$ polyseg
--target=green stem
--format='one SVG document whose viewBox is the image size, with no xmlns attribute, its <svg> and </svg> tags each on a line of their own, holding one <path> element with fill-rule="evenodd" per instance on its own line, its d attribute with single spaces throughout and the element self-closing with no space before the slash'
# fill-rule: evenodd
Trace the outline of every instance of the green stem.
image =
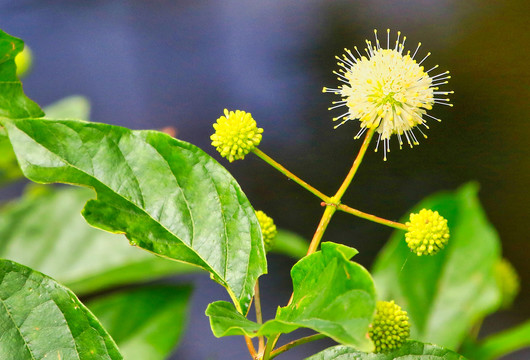
<svg viewBox="0 0 530 360">
<path fill-rule="evenodd" d="M 262 360 L 270 360 L 271 358 L 271 353 L 279 338 L 280 334 L 278 334 L 272 338 L 268 338 L 267 341 L 267 343 L 264 354 L 263 355 Z"/>
<path fill-rule="evenodd" d="M 292 341 L 282 346 L 271 352 L 269 360 L 270 359 L 272 359 L 284 352 L 294 347 L 320 339 L 326 338 L 326 336 L 322 334 L 316 334 L 309 336 Z"/>
<path fill-rule="evenodd" d="M 325 231 L 331 219 L 337 208 L 333 205 L 327 205 L 323 215 L 313 237 L 307 252 L 306 256 L 311 254 L 315 252 L 319 245 Z"/>
<path fill-rule="evenodd" d="M 401 223 L 389 220 L 357 210 L 343 204 L 338 204 L 337 209 L 350 214 L 381 224 L 398 229 L 407 231 L 408 229 L 406 225 Z"/>
<path fill-rule="evenodd" d="M 371 140 L 375 132 L 375 128 L 370 128 L 367 133 L 357 156 L 353 163 L 351 168 L 344 181 L 334 197 L 339 203 L 345 192 L 349 186 L 359 167 L 362 161 Z"/>
<path fill-rule="evenodd" d="M 256 316 L 256 320 L 258 324 L 262 324 L 264 322 L 263 321 L 260 296 L 259 284 L 259 280 L 256 280 L 255 291 L 254 299 L 255 299 L 254 305 L 255 307 Z M 264 338 L 263 336 L 259 336 L 258 338 L 259 344 L 259 348 L 257 352 L 262 353 L 265 347 Z"/>
<path fill-rule="evenodd" d="M 294 181 L 307 190 L 325 202 L 329 202 L 330 198 L 304 181 L 302 180 L 284 167 L 257 148 L 256 147 L 253 151 L 256 155 L 273 167 L 286 176 L 290 179 Z"/>
</svg>

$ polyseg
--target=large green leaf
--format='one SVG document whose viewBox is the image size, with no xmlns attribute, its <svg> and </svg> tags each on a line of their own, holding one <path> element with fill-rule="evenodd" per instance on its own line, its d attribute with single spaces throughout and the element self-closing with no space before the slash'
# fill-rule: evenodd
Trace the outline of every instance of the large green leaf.
<svg viewBox="0 0 530 360">
<path fill-rule="evenodd" d="M 98 321 L 70 290 L 60 285 L 50 278 L 25 266 L 6 260 L 0 260 L 0 359 L 5 360 L 65 359 L 92 360 L 104 360 L 123 359 L 114 342 Z"/>
<path fill-rule="evenodd" d="M 448 220 L 451 237 L 447 247 L 436 255 L 419 257 L 410 252 L 406 244 L 403 231 L 396 231 L 376 260 L 373 273 L 380 298 L 387 300 L 393 299 L 408 312 L 411 323 L 411 337 L 422 341 L 435 343 L 455 350 L 461 343 L 475 322 L 498 308 L 500 296 L 494 275 L 494 266 L 500 258 L 500 246 L 497 234 L 486 218 L 477 197 L 477 185 L 469 184 L 452 193 L 444 193 L 433 196 L 425 200 L 416 207 L 413 212 L 423 208 L 436 210 Z"/>
<path fill-rule="evenodd" d="M 125 359 L 130 360 L 165 360 L 177 344 L 183 332 L 187 318 L 188 303 L 191 291 L 190 287 L 167 285 L 157 285 L 128 290 L 98 298 L 87 303 L 87 307 L 94 313 L 114 339 Z"/>
<path fill-rule="evenodd" d="M 60 100 L 44 108 L 47 117 L 52 118 L 72 118 L 85 120 L 89 120 L 90 110 L 90 103 L 85 97 L 79 96 L 71 96 Z M 17 162 L 11 145 L 3 128 L 0 131 L 0 186 L 23 178 L 23 175 Z"/>
<path fill-rule="evenodd" d="M 452 351 L 435 345 L 427 344 L 416 341 L 408 341 L 397 350 L 386 353 L 366 353 L 357 351 L 349 347 L 343 346 L 337 346 L 329 348 L 321 352 L 306 359 L 307 360 L 395 360 L 465 360 L 464 357 Z"/>
<path fill-rule="evenodd" d="M 86 224 L 79 212 L 94 193 L 89 189 L 64 187 L 58 189 L 51 186 L 33 185 L 23 197 L 0 209 L 0 257 L 13 260 L 47 274 L 79 294 L 97 290 L 115 285 L 146 280 L 170 274 L 194 271 L 195 267 L 161 258 L 131 246 L 119 236 L 95 229 Z"/>
<path fill-rule="evenodd" d="M 530 347 L 530 320 L 513 328 L 511 328 L 503 331 L 497 334 L 491 335 L 482 340 L 477 344 L 465 343 L 463 347 L 462 352 L 471 359 L 478 360 L 492 360 L 497 359 L 503 356 L 521 349 Z"/>
<path fill-rule="evenodd" d="M 239 310 L 245 314 L 252 296 L 256 279 L 266 271 L 266 260 L 260 228 L 253 209 L 238 184 L 224 168 L 199 148 L 156 131 L 132 131 L 122 127 L 81 121 L 25 119 L 19 120 L 3 119 L 4 124 L 22 170 L 27 177 L 36 182 L 61 182 L 93 187 L 97 193 L 97 200 L 88 201 L 83 211 L 84 217 L 91 225 L 112 232 L 125 234 L 132 244 L 165 257 L 194 264 L 209 271 L 215 280 L 226 287 Z"/>
<path fill-rule="evenodd" d="M 11 36 L 0 30 L 0 117 L 15 118 L 42 117 L 44 114 L 37 104 L 25 96 L 22 88 L 22 84 L 16 75 L 16 67 L 14 59 L 19 52 L 23 49 L 24 45 L 23 41 L 17 38 Z"/>
<path fill-rule="evenodd" d="M 275 319 L 267 322 L 261 327 L 239 315 L 231 304 L 224 302 L 211 303 L 206 312 L 209 318 L 215 336 L 240 335 L 255 336 L 260 335 L 271 336 L 281 333 L 288 333 L 302 327 L 309 328 L 332 338 L 340 343 L 352 346 L 365 351 L 373 350 L 373 345 L 366 335 L 375 310 L 375 291 L 371 276 L 363 267 L 349 260 L 356 254 L 356 250 L 343 245 L 328 242 L 322 244 L 321 250 L 300 260 L 292 269 L 291 274 L 293 281 L 293 299 L 290 305 L 278 309 Z"/>
</svg>

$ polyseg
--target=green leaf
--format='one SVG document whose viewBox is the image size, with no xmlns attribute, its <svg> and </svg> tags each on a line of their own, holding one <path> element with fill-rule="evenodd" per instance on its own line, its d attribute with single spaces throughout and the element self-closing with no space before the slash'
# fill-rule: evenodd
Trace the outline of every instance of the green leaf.
<svg viewBox="0 0 530 360">
<path fill-rule="evenodd" d="M 9 204 L 0 210 L 0 257 L 13 260 L 49 275 L 79 294 L 99 290 L 116 285 L 147 280 L 170 274 L 194 271 L 195 267 L 161 258 L 131 246 L 119 236 L 98 230 L 88 226 L 79 213 L 88 199 L 92 196 L 93 192 L 87 189 L 66 187 L 58 189 L 51 186 L 32 185 L 23 197 Z"/>
<path fill-rule="evenodd" d="M 48 118 L 75 118 L 85 120 L 89 120 L 90 110 L 90 104 L 88 100 L 81 96 L 71 96 L 60 100 L 44 108 Z M 13 150 L 6 133 L 2 130 L 0 137 L 0 186 L 21 179 L 23 176 L 22 172 L 19 167 Z"/>
<path fill-rule="evenodd" d="M 245 313 L 249 305 L 257 278 L 266 271 L 266 260 L 259 224 L 250 203 L 233 177 L 217 162 L 197 147 L 156 131 L 134 131 L 116 126 L 72 120 L 41 120 L 35 119 L 13 120 L 3 119 L 18 160 L 25 175 L 35 182 L 61 182 L 93 187 L 97 194 L 97 200 L 89 200 L 83 211 L 84 217 L 91 225 L 112 232 L 125 234 L 133 245 L 168 258 L 194 264 L 210 272 L 213 279 L 225 286 L 240 312 Z"/>
<path fill-rule="evenodd" d="M 251 337 L 257 336 L 260 328 L 259 324 L 246 318 L 236 310 L 233 304 L 225 301 L 216 301 L 216 302 L 209 304 L 205 313 L 210 319 L 210 323 L 213 334 L 217 337 L 244 335 Z"/>
<path fill-rule="evenodd" d="M 109 360 L 122 358 L 113 340 L 105 331 L 99 322 L 71 291 L 57 283 L 52 279 L 40 273 L 19 264 L 6 260 L 0 260 L 0 359 L 7 360 L 62 359 L 97 360 L 103 359 Z"/>
<path fill-rule="evenodd" d="M 22 40 L 11 36 L 0 30 L 0 117 L 11 118 L 17 118 L 40 117 L 44 115 L 39 106 L 27 97 L 25 95 L 22 88 L 22 84 L 16 75 L 16 67 L 14 59 L 18 53 L 22 51 L 24 44 Z"/>
<path fill-rule="evenodd" d="M 526 322 L 515 327 L 490 336 L 480 341 L 478 344 L 469 345 L 463 347 L 463 353 L 470 358 L 477 360 L 490 360 L 497 359 L 505 355 L 530 346 L 530 321 L 526 321 Z"/>
<path fill-rule="evenodd" d="M 416 341 L 408 341 L 397 350 L 387 353 L 370 353 L 360 352 L 345 346 L 337 346 L 329 348 L 321 352 L 306 359 L 307 360 L 394 360 L 392 359 L 401 360 L 465 360 L 464 357 L 450 350 L 435 345 L 427 344 Z"/>
<path fill-rule="evenodd" d="M 358 252 L 356 250 L 343 245 L 328 242 L 321 245 L 322 250 L 304 258 L 294 265 L 291 272 L 294 292 L 292 304 L 278 309 L 276 318 L 265 323 L 261 327 L 240 315 L 231 304 L 224 302 L 211 303 L 206 312 L 210 319 L 212 329 L 215 336 L 240 335 L 254 336 L 263 335 L 268 337 L 281 333 L 288 333 L 302 327 L 309 328 L 332 338 L 338 342 L 368 351 L 373 350 L 373 345 L 366 335 L 375 310 L 375 290 L 370 274 L 361 266 L 348 260 Z"/>
<path fill-rule="evenodd" d="M 299 259 L 305 256 L 308 250 L 309 244 L 306 239 L 293 232 L 285 230 L 279 229 L 277 233 L 273 247 L 270 252 L 272 252 L 289 256 L 296 259 Z"/>
<path fill-rule="evenodd" d="M 422 341 L 435 343 L 453 349 L 458 348 L 473 324 L 498 308 L 500 296 L 494 275 L 494 266 L 500 258 L 500 246 L 498 236 L 486 217 L 477 197 L 478 187 L 474 184 L 467 184 L 455 192 L 438 194 L 424 200 L 412 212 L 416 212 L 423 208 L 436 210 L 448 220 L 451 237 L 447 247 L 434 256 L 416 256 L 407 248 L 403 231 L 396 231 L 376 260 L 373 273 L 380 298 L 386 300 L 393 299 L 408 312 L 411 324 L 411 337 Z M 402 222 L 408 221 L 404 218 Z"/>
<path fill-rule="evenodd" d="M 23 177 L 23 175 L 17 163 L 16 158 L 11 145 L 8 138 L 5 136 L 0 135 L 0 186 L 17 180 Z"/>
<path fill-rule="evenodd" d="M 87 307 L 94 313 L 114 339 L 125 359 L 130 360 L 165 360 L 177 344 L 183 332 L 187 318 L 188 304 L 191 291 L 190 287 L 167 285 L 157 285 L 128 290 L 98 298 L 87 303 Z"/>
<path fill-rule="evenodd" d="M 72 95 L 59 100 L 49 105 L 44 108 L 45 118 L 50 119 L 71 119 L 90 120 L 90 112 L 91 108 L 89 100 L 85 97 L 77 95 Z"/>
</svg>

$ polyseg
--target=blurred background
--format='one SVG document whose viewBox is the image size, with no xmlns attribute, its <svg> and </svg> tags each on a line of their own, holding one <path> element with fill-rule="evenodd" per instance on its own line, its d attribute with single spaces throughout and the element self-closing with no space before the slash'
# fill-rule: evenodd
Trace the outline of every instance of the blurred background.
<svg viewBox="0 0 530 360">
<path fill-rule="evenodd" d="M 480 200 L 501 237 L 504 256 L 510 260 L 522 278 L 522 290 L 512 309 L 488 318 L 481 329 L 484 335 L 512 326 L 530 317 L 530 243 L 529 239 L 530 167 L 530 69 L 528 62 L 530 35 L 530 2 L 526 0 L 490 1 L 467 0 L 351 1 L 236 1 L 230 0 L 70 1 L 17 0 L 0 2 L 0 28 L 12 35 L 22 38 L 33 50 L 34 66 L 31 74 L 23 81 L 26 94 L 42 106 L 76 93 L 91 99 L 93 120 L 139 129 L 159 129 L 170 126 L 176 129 L 178 138 L 193 143 L 221 161 L 237 179 L 256 209 L 261 209 L 274 218 L 279 228 L 291 230 L 310 240 L 323 211 L 318 200 L 254 156 L 232 164 L 218 157 L 209 141 L 213 124 L 224 108 L 248 110 L 265 130 L 260 148 L 302 178 L 327 194 L 336 192 L 362 142 L 353 140 L 359 125 L 352 121 L 335 130 L 331 118 L 341 113 L 326 110 L 335 97 L 321 92 L 323 86 L 335 87 L 338 82 L 332 72 L 336 67 L 334 56 L 342 54 L 344 47 L 363 46 L 365 38 L 373 39 L 373 29 L 400 31 L 407 36 L 406 49 L 413 49 L 422 41 L 421 55 L 432 51 L 425 68 L 440 64 L 440 71 L 451 70 L 449 89 L 456 92 L 451 98 L 455 108 L 435 106 L 431 114 L 444 120 L 440 123 L 429 121 L 428 139 L 421 139 L 419 147 L 397 151 L 397 141 L 392 141 L 389 161 L 383 162 L 381 153 L 369 152 L 343 202 L 366 212 L 396 220 L 427 195 L 440 190 L 451 190 L 472 179 L 481 183 Z M 174 282 L 193 283 L 192 316 L 185 335 L 171 359 L 242 359 L 248 356 L 243 340 L 235 337 L 217 339 L 211 334 L 204 310 L 209 302 L 227 298 L 223 288 L 212 283 L 205 273 L 176 278 Z M 356 260 L 368 267 L 393 230 L 343 213 L 336 214 L 323 240 L 342 242 L 360 250 Z M 292 289 L 288 273 L 295 260 L 274 254 L 269 259 L 270 274 L 261 280 L 265 318 L 273 317 L 277 305 L 286 304 Z M 331 344 L 320 341 L 291 350 L 293 360 L 308 355 Z M 1 191 L 3 200 L 17 195 L 18 186 Z M 521 351 L 505 359 L 529 359 L 530 351 Z"/>
</svg>

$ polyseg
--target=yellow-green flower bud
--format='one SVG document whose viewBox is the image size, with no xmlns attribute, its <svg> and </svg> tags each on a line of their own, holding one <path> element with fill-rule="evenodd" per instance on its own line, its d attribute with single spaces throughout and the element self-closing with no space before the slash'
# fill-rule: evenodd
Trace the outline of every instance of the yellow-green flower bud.
<svg viewBox="0 0 530 360">
<path fill-rule="evenodd" d="M 408 230 L 405 236 L 408 247 L 419 256 L 424 255 L 434 255 L 446 245 L 450 237 L 446 219 L 441 216 L 437 211 L 422 209 L 419 213 L 415 214 L 414 213 L 410 214 L 410 221 L 406 223 Z"/>
<path fill-rule="evenodd" d="M 402 310 L 400 306 L 395 304 L 393 300 L 389 302 L 385 301 L 378 301 L 376 305 L 376 312 L 371 326 L 369 331 L 369 335 L 375 346 L 375 353 L 389 352 L 398 349 L 409 336 L 410 334 L 410 325 L 408 316 L 406 311 Z"/>
<path fill-rule="evenodd" d="M 263 239 L 266 253 L 270 251 L 274 244 L 274 241 L 277 234 L 277 229 L 274 223 L 272 218 L 268 216 L 262 211 L 256 211 L 256 215 L 260 225 Z"/>
<path fill-rule="evenodd" d="M 520 289 L 520 282 L 519 277 L 517 273 L 511 264 L 508 260 L 503 258 L 496 264 L 495 269 L 495 274 L 498 285 L 501 291 L 501 308 L 505 309 L 509 308 L 512 304 Z"/>
<path fill-rule="evenodd" d="M 257 127 L 256 121 L 252 118 L 251 114 L 240 110 L 232 111 L 225 109 L 224 115 L 217 119 L 217 123 L 212 124 L 216 132 L 211 136 L 212 144 L 220 154 L 231 162 L 235 160 L 241 159 L 261 143 L 263 129 Z"/>
<path fill-rule="evenodd" d="M 32 60 L 33 58 L 32 53 L 30 49 L 27 45 L 25 45 L 22 51 L 16 55 L 15 59 L 15 63 L 17 68 L 16 71 L 17 77 L 21 78 L 28 74 L 28 73 L 32 66 Z"/>
</svg>

